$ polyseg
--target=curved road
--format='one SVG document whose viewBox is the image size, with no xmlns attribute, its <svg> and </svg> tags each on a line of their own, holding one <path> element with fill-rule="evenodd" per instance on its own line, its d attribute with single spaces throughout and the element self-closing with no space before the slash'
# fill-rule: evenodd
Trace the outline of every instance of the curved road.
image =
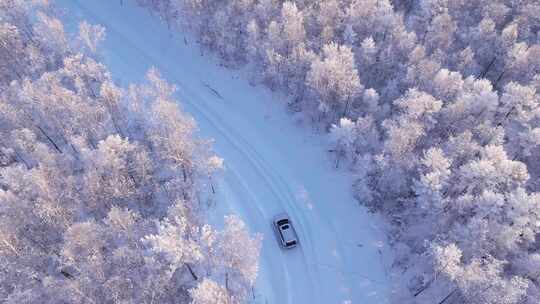
<svg viewBox="0 0 540 304">
<path fill-rule="evenodd" d="M 116 81 L 123 85 L 133 82 L 139 82 L 151 66 L 158 68 L 166 80 L 178 87 L 177 97 L 182 103 L 182 108 L 196 119 L 202 136 L 215 139 L 215 151 L 225 159 L 226 169 L 218 186 L 217 206 L 213 216 L 217 223 L 224 214 L 235 213 L 241 216 L 252 232 L 264 233 L 259 276 L 256 286 L 254 303 L 328 304 L 333 303 L 387 303 L 391 290 L 384 257 L 387 253 L 383 233 L 377 226 L 378 221 L 355 202 L 350 193 L 348 175 L 333 170 L 332 162 L 324 152 L 326 145 L 322 139 L 297 123 L 284 109 L 284 97 L 259 87 L 251 87 L 242 72 L 219 68 L 216 58 L 202 54 L 189 35 L 185 37 L 170 33 L 165 25 L 145 10 L 135 7 L 132 1 L 125 1 L 123 6 L 116 0 L 56 0 L 58 6 L 66 9 L 65 19 L 70 29 L 83 19 L 106 26 L 107 37 L 103 47 L 103 60 L 110 68 Z M 285 251 L 280 249 L 274 237 L 270 223 L 272 216 L 285 211 L 291 216 L 300 240 L 299 248 Z"/>
</svg>

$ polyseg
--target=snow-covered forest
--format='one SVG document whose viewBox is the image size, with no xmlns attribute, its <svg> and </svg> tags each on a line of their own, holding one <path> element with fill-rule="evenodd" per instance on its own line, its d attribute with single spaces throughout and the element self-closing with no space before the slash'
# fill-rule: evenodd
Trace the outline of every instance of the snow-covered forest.
<svg viewBox="0 0 540 304">
<path fill-rule="evenodd" d="M 0 0 L 0 272 L 0 303 L 242 303 L 249 296 L 257 276 L 260 236 L 250 234 L 245 225 L 236 215 L 226 216 L 223 228 L 218 230 L 208 225 L 205 213 L 213 198 L 213 175 L 223 167 L 223 160 L 212 152 L 211 142 L 198 138 L 195 121 L 180 110 L 173 95 L 175 88 L 164 80 L 155 69 L 148 71 L 146 83 L 118 87 L 113 81 L 110 73 L 95 54 L 106 33 L 102 26 L 81 22 L 78 33 L 67 33 L 49 1 Z"/>
<path fill-rule="evenodd" d="M 397 256 L 394 265 L 402 274 L 397 280 L 403 284 L 395 296 L 396 303 L 464 303 L 537 304 L 540 297 L 540 168 L 538 162 L 540 135 L 540 3 L 535 0 L 512 1 L 500 0 L 447 1 L 443 0 L 303 0 L 289 1 L 267 0 L 137 0 L 138 4 L 151 8 L 173 28 L 190 29 L 197 37 L 203 51 L 210 50 L 219 55 L 225 65 L 235 68 L 246 64 L 252 75 L 254 84 L 262 84 L 290 95 L 289 107 L 292 112 L 302 112 L 306 120 L 333 138 L 334 145 L 329 147 L 339 169 L 347 168 L 357 177 L 353 187 L 359 202 L 384 215 L 393 226 L 390 238 Z"/>
</svg>

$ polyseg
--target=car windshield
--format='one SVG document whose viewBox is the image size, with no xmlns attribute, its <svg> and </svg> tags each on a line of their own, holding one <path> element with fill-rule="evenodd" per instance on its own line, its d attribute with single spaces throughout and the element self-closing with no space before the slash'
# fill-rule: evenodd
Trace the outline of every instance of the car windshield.
<svg viewBox="0 0 540 304">
<path fill-rule="evenodd" d="M 295 245 L 296 243 L 296 241 L 290 241 L 286 243 L 288 246 Z"/>
<path fill-rule="evenodd" d="M 283 220 L 280 220 L 276 223 L 280 226 L 288 223 L 288 220 L 286 219 L 281 219 Z"/>
</svg>

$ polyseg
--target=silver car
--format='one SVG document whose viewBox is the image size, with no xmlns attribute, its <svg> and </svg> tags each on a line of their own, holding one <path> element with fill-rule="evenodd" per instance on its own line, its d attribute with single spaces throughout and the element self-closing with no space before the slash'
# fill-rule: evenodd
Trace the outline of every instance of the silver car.
<svg viewBox="0 0 540 304">
<path fill-rule="evenodd" d="M 287 214 L 280 214 L 275 216 L 273 220 L 273 225 L 276 231 L 276 235 L 281 246 L 287 249 L 295 247 L 298 243 L 298 239 L 295 231 L 289 218 Z"/>
</svg>

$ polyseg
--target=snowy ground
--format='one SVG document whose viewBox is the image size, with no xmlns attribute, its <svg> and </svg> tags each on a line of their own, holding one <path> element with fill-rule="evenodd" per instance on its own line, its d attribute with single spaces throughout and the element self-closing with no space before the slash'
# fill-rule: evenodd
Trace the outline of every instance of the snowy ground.
<svg viewBox="0 0 540 304">
<path fill-rule="evenodd" d="M 336 172 L 326 152 L 326 145 L 319 136 L 295 124 L 291 116 L 286 113 L 283 98 L 260 87 L 251 87 L 242 73 L 218 67 L 217 60 L 208 55 L 202 56 L 199 48 L 188 34 L 185 38 L 169 32 L 166 25 L 143 9 L 135 7 L 132 1 L 125 0 L 122 7 L 119 0 L 56 0 L 59 6 L 67 9 L 66 22 L 72 26 L 81 19 L 107 27 L 107 38 L 104 44 L 103 58 L 120 84 L 140 81 L 151 65 L 157 67 L 168 82 L 176 84 L 183 109 L 196 119 L 203 137 L 215 138 L 215 151 L 225 159 L 226 170 L 218 187 L 219 196 L 213 219 L 221 218 L 223 214 L 238 213 L 253 231 L 264 233 L 260 273 L 256 286 L 254 303 L 292 303 L 296 304 L 329 303 L 387 303 L 391 290 L 387 272 L 389 256 L 382 229 L 377 227 L 379 222 L 356 203 L 349 192 L 350 180 L 346 173 Z M 298 232 L 301 247 L 286 251 L 280 249 L 271 230 L 270 219 L 279 212 L 288 212 Z"/>
</svg>

